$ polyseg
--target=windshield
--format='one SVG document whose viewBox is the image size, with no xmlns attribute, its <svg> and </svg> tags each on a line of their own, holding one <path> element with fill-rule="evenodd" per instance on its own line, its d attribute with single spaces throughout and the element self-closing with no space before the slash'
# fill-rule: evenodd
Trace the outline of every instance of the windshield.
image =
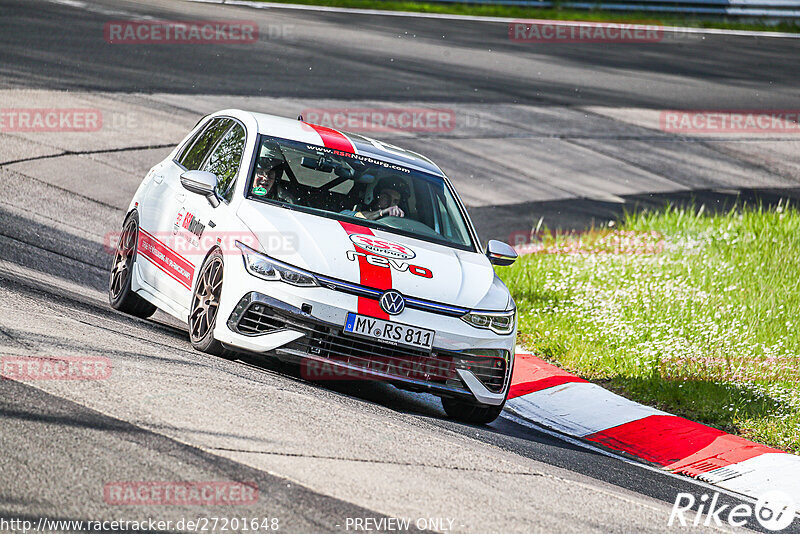
<svg viewBox="0 0 800 534">
<path fill-rule="evenodd" d="M 418 238 L 470 250 L 474 249 L 466 221 L 449 187 L 442 178 L 371 158 L 305 143 L 262 136 L 257 149 L 256 160 L 247 193 L 248 199 L 277 203 L 285 206 Z"/>
</svg>

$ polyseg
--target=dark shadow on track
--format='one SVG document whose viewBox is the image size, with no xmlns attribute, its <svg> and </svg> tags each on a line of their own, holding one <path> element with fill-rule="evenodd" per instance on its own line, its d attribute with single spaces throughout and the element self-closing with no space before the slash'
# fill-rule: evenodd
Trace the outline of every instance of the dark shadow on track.
<svg viewBox="0 0 800 534">
<path fill-rule="evenodd" d="M 627 213 L 659 210 L 669 206 L 695 208 L 703 206 L 706 213 L 726 212 L 738 206 L 755 206 L 776 207 L 780 201 L 783 205 L 789 200 L 796 204 L 800 201 L 800 188 L 716 190 L 706 189 L 665 193 L 654 193 L 623 196 L 625 203 L 619 203 L 581 198 L 470 208 L 469 213 L 483 241 L 497 239 L 514 244 L 511 236 L 528 233 L 536 226 L 540 218 L 549 230 L 581 230 L 606 226 L 609 221 L 621 221 Z"/>
</svg>

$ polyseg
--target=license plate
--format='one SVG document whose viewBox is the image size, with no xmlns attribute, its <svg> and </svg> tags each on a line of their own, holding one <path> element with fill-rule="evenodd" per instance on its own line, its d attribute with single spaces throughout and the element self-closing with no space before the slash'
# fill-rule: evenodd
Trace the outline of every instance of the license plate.
<svg viewBox="0 0 800 534">
<path fill-rule="evenodd" d="M 428 350 L 432 349 L 435 331 L 424 329 L 352 313 L 348 313 L 344 328 L 344 332 L 363 337 L 396 345 L 401 345 Z"/>
</svg>

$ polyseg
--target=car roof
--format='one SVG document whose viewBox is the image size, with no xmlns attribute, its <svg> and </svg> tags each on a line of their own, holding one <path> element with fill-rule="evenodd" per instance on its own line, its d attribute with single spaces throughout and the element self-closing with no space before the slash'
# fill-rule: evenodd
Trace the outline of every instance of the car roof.
<svg viewBox="0 0 800 534">
<path fill-rule="evenodd" d="M 427 158 L 415 152 L 411 151 L 358 134 L 346 132 L 298 120 L 257 112 L 242 112 L 251 115 L 258 124 L 258 130 L 260 134 L 266 135 L 323 146 L 377 159 L 386 162 L 444 177 L 444 173 L 437 165 Z"/>
</svg>

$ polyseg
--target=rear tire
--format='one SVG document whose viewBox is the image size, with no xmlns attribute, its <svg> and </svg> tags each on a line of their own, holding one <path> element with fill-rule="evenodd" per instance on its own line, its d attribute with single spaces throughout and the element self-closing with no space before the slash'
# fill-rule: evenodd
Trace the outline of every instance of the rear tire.
<svg viewBox="0 0 800 534">
<path fill-rule="evenodd" d="M 453 419 L 466 423 L 480 425 L 491 423 L 499 416 L 503 409 L 505 402 L 497 406 L 480 404 L 447 397 L 441 397 L 442 405 L 447 415 Z"/>
<path fill-rule="evenodd" d="M 188 321 L 191 343 L 196 350 L 218 356 L 230 357 L 236 353 L 226 348 L 214 338 L 213 333 L 216 323 L 222 290 L 223 274 L 224 266 L 222 253 L 218 250 L 214 250 L 207 258 L 202 267 L 198 276 L 192 296 L 192 302 Z"/>
<path fill-rule="evenodd" d="M 116 248 L 110 274 L 108 294 L 111 307 L 121 312 L 141 318 L 148 318 L 156 311 L 156 307 L 131 290 L 131 283 L 138 242 L 138 214 L 134 211 L 126 218 L 120 238 Z"/>
</svg>

